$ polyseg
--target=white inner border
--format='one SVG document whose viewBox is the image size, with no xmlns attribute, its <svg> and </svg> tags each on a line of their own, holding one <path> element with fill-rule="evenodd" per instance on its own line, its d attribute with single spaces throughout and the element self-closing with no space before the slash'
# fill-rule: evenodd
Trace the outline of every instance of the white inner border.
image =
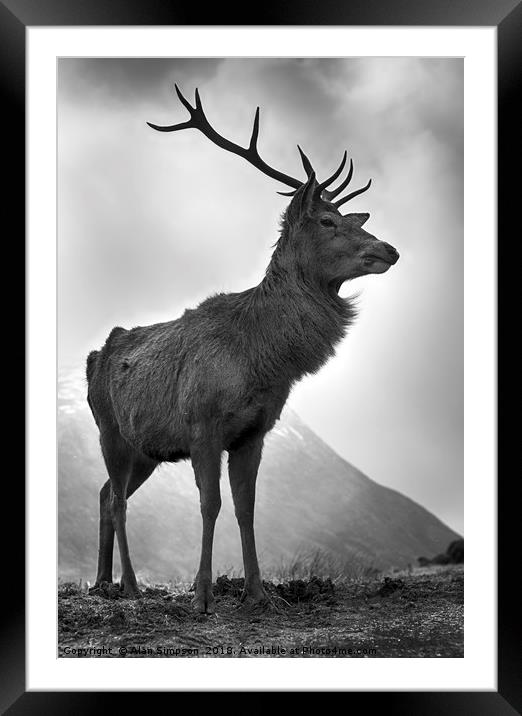
<svg viewBox="0 0 522 716">
<path fill-rule="evenodd" d="M 28 28 L 28 127 L 28 420 L 27 535 L 27 690 L 200 690 L 263 689 L 424 690 L 496 690 L 497 637 L 496 632 L 496 68 L 496 28 L 335 28 L 263 27 L 231 28 L 210 27 L 104 28 Z M 306 659 L 300 658 L 230 659 L 71 659 L 57 658 L 56 571 L 56 260 L 56 61 L 59 56 L 200 57 L 309 56 L 406 56 L 465 57 L 465 524 L 466 548 L 465 607 L 465 656 L 461 659 Z"/>
</svg>

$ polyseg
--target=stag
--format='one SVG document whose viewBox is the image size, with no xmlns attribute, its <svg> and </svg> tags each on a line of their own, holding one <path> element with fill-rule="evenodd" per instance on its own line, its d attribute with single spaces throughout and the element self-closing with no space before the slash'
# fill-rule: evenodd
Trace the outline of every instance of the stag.
<svg viewBox="0 0 522 716">
<path fill-rule="evenodd" d="M 298 146 L 306 177 L 302 182 L 269 166 L 258 154 L 259 107 L 255 115 L 250 143 L 246 149 L 219 135 L 206 118 L 198 90 L 192 107 L 176 85 L 177 96 L 191 116 L 187 121 L 169 126 L 148 125 L 161 133 L 196 128 L 217 146 L 242 157 L 266 175 L 290 187 L 291 201 L 283 216 L 280 235 L 261 283 L 243 292 L 213 295 L 175 320 L 131 329 L 114 327 L 101 350 L 91 352 L 87 359 L 88 401 L 99 430 L 101 448 L 109 479 L 100 490 L 99 552 L 96 585 L 112 581 L 114 533 L 118 542 L 122 571 L 120 588 L 131 599 L 141 596 L 131 562 L 126 532 L 127 501 L 161 463 L 190 459 L 199 491 L 202 520 L 201 558 L 195 581 L 194 609 L 205 614 L 215 610 L 212 588 L 212 553 L 215 522 L 220 510 L 220 472 L 222 452 L 228 452 L 228 471 L 242 546 L 245 582 L 241 599 L 253 605 L 266 603 L 256 552 L 254 529 L 255 485 L 265 437 L 277 420 L 295 382 L 324 365 L 356 316 L 353 301 L 337 295 L 342 284 L 361 275 L 383 273 L 399 259 L 396 249 L 362 229 L 370 214 L 362 213 L 340 214 L 340 206 L 370 188 L 371 180 L 364 187 L 338 198 L 353 177 L 353 161 L 344 180 L 334 189 L 327 189 L 339 178 L 347 162 L 346 151 L 336 172 L 320 183 L 308 158 Z"/>
</svg>

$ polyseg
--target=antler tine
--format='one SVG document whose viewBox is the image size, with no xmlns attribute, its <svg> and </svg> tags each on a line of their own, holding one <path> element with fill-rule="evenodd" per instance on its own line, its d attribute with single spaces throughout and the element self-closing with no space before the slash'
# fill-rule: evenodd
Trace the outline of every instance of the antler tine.
<svg viewBox="0 0 522 716">
<path fill-rule="evenodd" d="M 310 161 L 306 154 L 303 151 L 299 145 L 297 145 L 301 160 L 306 173 L 309 179 L 314 170 Z M 290 192 L 276 192 L 283 196 L 292 196 L 296 193 L 297 189 Z"/>
<path fill-rule="evenodd" d="M 350 165 L 349 170 L 347 176 L 341 184 L 335 189 L 331 190 L 325 190 L 323 193 L 325 198 L 330 201 L 341 193 L 344 189 L 350 183 L 353 173 L 354 168 L 352 159 L 350 159 Z"/>
<path fill-rule="evenodd" d="M 241 147 L 222 136 L 211 126 L 206 117 L 203 109 L 198 89 L 195 90 L 195 108 L 188 102 L 179 89 L 175 84 L 175 89 L 178 97 L 191 116 L 188 121 L 169 126 L 161 126 L 146 122 L 150 127 L 158 131 L 168 132 L 191 128 L 199 129 L 206 137 L 219 147 L 244 158 L 251 164 L 268 176 L 296 189 L 301 186 L 302 182 L 279 171 L 269 166 L 260 156 L 257 149 L 257 142 L 259 131 L 259 107 L 256 111 L 251 138 L 248 148 Z"/>
<path fill-rule="evenodd" d="M 333 203 L 338 209 L 340 206 L 356 196 L 368 190 L 371 186 L 372 180 L 370 179 L 367 184 L 367 185 L 362 188 L 352 192 L 346 196 L 340 199 Z"/>
<path fill-rule="evenodd" d="M 257 147 L 257 143 L 259 132 L 259 123 L 260 109 L 258 106 L 256 109 L 252 131 L 249 147 L 249 151 L 253 151 L 258 155 Z"/>
<path fill-rule="evenodd" d="M 175 90 L 179 99 L 192 116 L 194 109 L 186 99 L 181 92 L 177 84 L 175 84 Z M 196 87 L 195 94 L 196 100 L 196 104 L 198 104 L 199 95 Z"/>
<path fill-rule="evenodd" d="M 146 121 L 147 125 L 158 131 L 165 132 L 175 131 L 195 127 L 194 118 L 195 110 L 186 99 L 181 92 L 176 83 L 175 86 L 175 90 L 180 101 L 190 113 L 191 117 L 188 121 L 168 126 L 160 126 Z M 203 112 L 198 93 L 196 89 L 196 108 Z"/>
<path fill-rule="evenodd" d="M 308 157 L 303 151 L 299 145 L 297 145 L 301 160 L 306 173 L 309 179 L 314 170 Z"/>
<path fill-rule="evenodd" d="M 320 195 L 323 190 L 324 189 L 337 179 L 340 174 L 344 168 L 346 162 L 347 156 L 347 152 L 345 149 L 342 160 L 339 166 L 335 172 L 327 179 L 323 182 L 318 185 L 316 189 L 317 194 Z"/>
</svg>

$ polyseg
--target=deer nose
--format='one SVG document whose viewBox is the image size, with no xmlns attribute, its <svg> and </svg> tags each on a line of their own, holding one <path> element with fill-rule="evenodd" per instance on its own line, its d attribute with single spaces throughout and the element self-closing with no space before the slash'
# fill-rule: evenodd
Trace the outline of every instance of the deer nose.
<svg viewBox="0 0 522 716">
<path fill-rule="evenodd" d="M 399 259 L 400 255 L 396 249 L 392 246 L 386 242 L 382 242 L 386 250 L 393 262 L 394 263 Z"/>
</svg>

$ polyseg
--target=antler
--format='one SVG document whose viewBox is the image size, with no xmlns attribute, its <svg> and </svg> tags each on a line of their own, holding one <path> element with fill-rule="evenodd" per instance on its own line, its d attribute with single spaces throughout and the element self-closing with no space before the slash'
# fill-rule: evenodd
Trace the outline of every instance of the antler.
<svg viewBox="0 0 522 716">
<path fill-rule="evenodd" d="M 315 191 L 316 195 L 321 197 L 327 201 L 330 201 L 338 208 L 345 203 L 356 196 L 368 190 L 371 186 L 372 180 L 370 179 L 365 187 L 354 191 L 334 202 L 332 200 L 342 192 L 350 182 L 353 175 L 353 161 L 351 158 L 348 174 L 341 184 L 334 190 L 329 191 L 325 188 L 335 181 L 342 171 L 346 162 L 347 154 L 345 151 L 340 165 L 336 171 L 326 180 L 317 186 Z M 299 146 L 298 147 L 308 178 L 312 170 L 310 162 Z M 277 192 L 286 196 L 293 196 L 297 190 L 290 192 Z"/>
<path fill-rule="evenodd" d="M 320 184 L 318 184 L 315 190 L 317 196 L 320 196 L 324 189 L 334 181 L 335 181 L 344 168 L 347 157 L 346 149 L 345 151 L 342 160 L 337 170 L 326 180 Z M 304 153 L 299 145 L 297 145 L 303 165 L 308 177 L 309 178 L 314 171 L 310 161 Z M 295 191 L 290 192 L 277 192 L 280 194 L 286 196 L 294 196 Z M 344 187 L 341 184 L 341 188 L 337 190 L 335 196 Z M 349 176 L 351 179 L 351 174 Z"/>
<path fill-rule="evenodd" d="M 286 196 L 293 196 L 301 186 L 303 182 L 279 171 L 268 165 L 260 156 L 257 149 L 257 143 L 259 132 L 259 106 L 256 110 L 250 142 L 247 148 L 242 147 L 232 142 L 221 135 L 210 125 L 203 110 L 198 89 L 195 90 L 195 108 L 188 102 L 179 89 L 175 84 L 175 89 L 178 97 L 190 114 L 190 119 L 184 122 L 168 126 L 160 126 L 147 122 L 148 126 L 158 131 L 167 132 L 193 128 L 200 130 L 205 136 L 218 146 L 243 158 L 266 175 L 294 188 L 292 192 L 277 192 Z M 349 183 L 353 174 L 353 162 L 351 159 L 348 175 L 338 188 L 328 192 L 326 188 L 338 178 L 344 168 L 348 153 L 345 151 L 340 165 L 330 177 L 316 186 L 315 195 L 324 198 L 329 201 L 339 195 Z M 333 203 L 337 207 L 370 188 L 371 179 L 366 186 L 351 193 Z M 311 163 L 298 144 L 301 160 L 308 179 L 314 171 Z"/>
<path fill-rule="evenodd" d="M 188 102 L 179 89 L 175 84 L 176 94 L 190 114 L 190 120 L 170 126 L 160 126 L 147 122 L 150 127 L 159 131 L 168 132 L 191 128 L 199 129 L 205 136 L 218 146 L 242 157 L 265 174 L 297 190 L 304 183 L 269 166 L 260 156 L 257 149 L 257 142 L 259 131 L 259 106 L 256 110 L 250 142 L 248 148 L 241 147 L 222 136 L 214 130 L 208 121 L 203 110 L 198 90 L 195 90 L 195 108 Z"/>
<path fill-rule="evenodd" d="M 351 199 L 368 190 L 371 186 L 372 180 L 370 179 L 367 184 L 363 187 L 350 193 L 344 197 L 332 203 L 338 208 Z M 326 191 L 323 193 L 325 199 L 329 201 L 336 196 L 346 187 L 350 180 L 353 172 L 353 164 L 352 161 L 348 176 L 339 187 L 331 192 Z"/>
</svg>

